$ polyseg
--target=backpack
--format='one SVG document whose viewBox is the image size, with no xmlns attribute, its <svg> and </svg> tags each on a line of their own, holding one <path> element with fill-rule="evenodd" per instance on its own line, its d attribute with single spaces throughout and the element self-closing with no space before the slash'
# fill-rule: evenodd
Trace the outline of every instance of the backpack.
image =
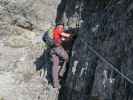
<svg viewBox="0 0 133 100">
<path fill-rule="evenodd" d="M 55 45 L 52 34 L 52 29 L 51 28 L 49 29 L 45 32 L 43 36 L 43 40 L 48 46 L 49 47 L 54 47 Z"/>
</svg>

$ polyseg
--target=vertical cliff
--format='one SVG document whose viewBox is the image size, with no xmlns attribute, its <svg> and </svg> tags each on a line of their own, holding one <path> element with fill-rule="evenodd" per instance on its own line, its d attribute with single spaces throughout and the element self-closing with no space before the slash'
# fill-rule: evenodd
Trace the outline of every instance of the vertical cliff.
<svg viewBox="0 0 133 100">
<path fill-rule="evenodd" d="M 55 92 L 52 88 L 52 86 L 48 84 L 45 78 L 43 79 L 40 78 L 40 73 L 36 72 L 34 62 L 38 56 L 42 54 L 44 47 L 45 49 L 44 44 L 41 40 L 42 38 L 42 34 L 50 25 L 52 20 L 54 20 L 56 13 L 57 5 L 59 1 L 60 0 L 0 0 L 0 100 L 49 100 L 53 100 L 55 96 Z"/>
<path fill-rule="evenodd" d="M 61 13 L 63 18 L 68 22 L 73 19 L 75 19 L 71 17 L 74 16 L 76 12 L 76 7 L 81 7 L 81 9 L 77 16 L 82 16 L 77 20 L 81 23 L 80 28 L 77 34 L 78 35 L 74 43 L 71 53 L 70 62 L 68 66 L 68 70 L 66 79 L 64 80 L 63 87 L 60 91 L 60 96 L 59 100 L 132 100 L 133 98 L 132 94 L 133 84 L 123 77 L 115 70 L 111 68 L 111 66 L 115 67 L 118 71 L 131 80 L 133 80 L 133 74 L 132 76 L 133 67 L 132 69 L 133 61 L 133 52 L 132 54 L 133 46 L 133 25 L 132 20 L 133 12 L 133 4 L 132 0 L 99 0 L 62 0 L 62 2 L 66 2 L 64 10 L 60 12 L 59 8 L 56 14 Z M 68 26 L 69 28 L 69 23 Z"/>
</svg>

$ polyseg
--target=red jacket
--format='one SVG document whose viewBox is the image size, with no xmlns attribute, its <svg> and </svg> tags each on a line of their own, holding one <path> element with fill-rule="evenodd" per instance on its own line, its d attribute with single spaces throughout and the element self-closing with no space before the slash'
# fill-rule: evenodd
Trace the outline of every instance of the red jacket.
<svg viewBox="0 0 133 100">
<path fill-rule="evenodd" d="M 53 35 L 54 41 L 57 46 L 61 45 L 62 41 L 61 40 L 61 33 L 64 32 L 64 28 L 59 27 L 55 27 L 53 31 Z"/>
</svg>

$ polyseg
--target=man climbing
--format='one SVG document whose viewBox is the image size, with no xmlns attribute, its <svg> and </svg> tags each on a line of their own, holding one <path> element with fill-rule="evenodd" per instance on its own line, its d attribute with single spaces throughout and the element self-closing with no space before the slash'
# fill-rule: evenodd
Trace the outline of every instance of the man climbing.
<svg viewBox="0 0 133 100">
<path fill-rule="evenodd" d="M 70 34 L 64 32 L 64 26 L 62 25 L 57 25 L 53 30 L 53 38 L 55 45 L 55 46 L 51 51 L 53 65 L 52 69 L 53 83 L 54 88 L 58 88 L 59 90 L 60 86 L 59 81 L 59 76 L 62 77 L 63 77 L 64 71 L 65 73 L 66 65 L 67 63 L 69 58 L 67 53 L 64 48 L 63 49 L 62 42 L 66 39 L 64 38 L 69 38 L 70 36 Z M 60 61 L 60 59 L 61 57 L 64 61 L 63 66 L 61 66 L 59 65 Z"/>
</svg>

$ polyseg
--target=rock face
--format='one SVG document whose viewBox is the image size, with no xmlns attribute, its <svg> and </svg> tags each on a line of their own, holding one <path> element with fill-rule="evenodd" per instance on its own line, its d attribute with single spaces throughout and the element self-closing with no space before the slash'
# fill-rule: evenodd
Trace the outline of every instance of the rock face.
<svg viewBox="0 0 133 100">
<path fill-rule="evenodd" d="M 65 23 L 65 27 L 68 28 L 75 29 L 79 28 L 78 35 L 74 43 L 71 53 L 70 62 L 68 65 L 68 70 L 66 74 L 66 77 L 62 83 L 62 88 L 60 91 L 59 100 L 133 100 L 133 85 L 124 78 L 110 67 L 107 63 L 97 56 L 90 48 L 91 47 L 96 51 L 102 56 L 116 68 L 130 79 L 133 80 L 133 67 L 132 69 L 133 61 L 133 52 L 132 54 L 133 46 L 133 36 L 132 32 L 133 24 L 133 1 L 131 0 L 65 0 L 60 0 L 62 1 L 54 0 L 0 0 L 0 99 L 9 100 L 56 100 L 56 93 L 53 89 L 51 85 L 49 85 L 45 78 L 40 80 L 40 73 L 35 71 L 35 66 L 33 63 L 37 57 L 41 55 L 45 46 L 42 43 L 41 38 L 42 34 L 38 34 L 43 31 L 44 31 L 48 28 L 55 17 L 57 15 L 56 23 L 61 23 L 63 20 Z M 56 15 L 56 6 L 60 2 L 57 11 Z"/>
<path fill-rule="evenodd" d="M 41 0 L 37 1 L 31 0 L 28 1 L 24 0 L 18 1 L 20 0 L 1 0 L 0 3 L 0 13 L 1 23 L 2 21 L 6 22 L 10 23 L 10 24 L 19 26 L 26 29 L 32 30 L 36 30 L 36 29 L 40 30 L 44 30 L 44 28 L 48 23 L 49 25 L 49 21 L 53 22 L 56 13 L 56 9 L 57 5 L 59 2 L 59 0 L 58 1 L 56 0 L 50 0 L 49 2 L 45 0 Z"/>
<path fill-rule="evenodd" d="M 81 14 L 83 23 L 81 24 L 77 39 L 75 41 L 71 54 L 70 62 L 68 66 L 69 67 L 65 81 L 63 84 L 63 88 L 60 91 L 60 96 L 59 100 L 132 100 L 133 98 L 132 93 L 133 95 L 133 84 L 128 81 L 124 78 L 117 72 L 111 68 L 108 64 L 96 55 L 90 48 L 90 47 L 94 49 L 99 54 L 121 72 L 131 80 L 133 80 L 132 70 L 133 60 L 132 54 L 133 44 L 133 36 L 132 31 L 133 25 L 132 21 L 133 10 L 132 6 L 133 4 L 132 0 L 108 0 L 101 2 L 98 0 L 71 0 L 72 4 L 73 5 L 81 6 L 75 2 L 79 1 L 83 4 Z M 63 13 L 68 13 L 67 10 L 74 14 L 70 7 L 69 3 L 66 3 L 66 8 Z M 70 0 L 64 1 L 69 2 Z M 69 19 L 70 15 L 68 18 Z"/>
<path fill-rule="evenodd" d="M 38 56 L 39 57 L 42 53 L 44 48 L 44 45 L 41 40 L 42 36 L 42 34 L 41 33 L 45 31 L 50 25 L 53 20 L 54 22 L 54 18 L 56 14 L 57 5 L 59 1 L 55 0 L 0 0 L 0 100 L 54 100 L 55 95 L 56 95 L 54 90 L 53 90 L 52 86 L 47 83 L 46 79 L 41 79 L 40 77 L 40 73 L 36 72 L 34 62 Z"/>
</svg>

